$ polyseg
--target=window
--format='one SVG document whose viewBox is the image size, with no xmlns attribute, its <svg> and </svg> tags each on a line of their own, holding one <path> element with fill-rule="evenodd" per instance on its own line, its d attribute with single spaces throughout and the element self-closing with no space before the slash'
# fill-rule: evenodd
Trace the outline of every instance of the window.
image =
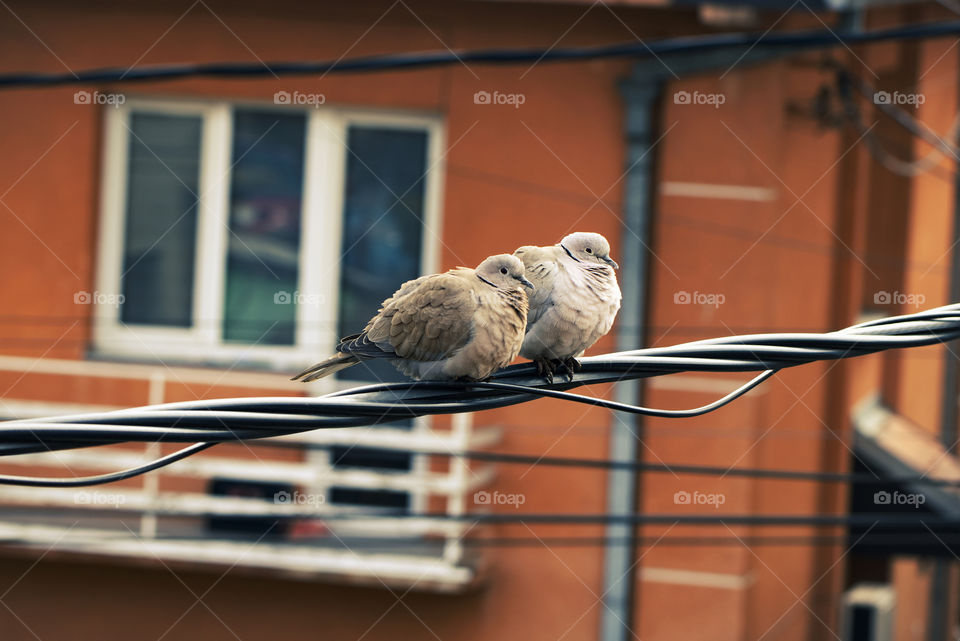
<svg viewBox="0 0 960 641">
<path fill-rule="evenodd" d="M 309 364 L 333 351 L 337 337 L 358 331 L 401 282 L 435 270 L 439 229 L 439 156 L 441 124 L 437 118 L 326 108 L 306 110 L 282 106 L 145 100 L 132 100 L 107 112 L 97 290 L 116 305 L 96 305 L 94 351 L 106 356 L 217 364 L 245 364 L 291 369 Z M 385 363 L 343 372 L 351 380 L 395 380 L 398 374 Z"/>
<path fill-rule="evenodd" d="M 94 351 L 106 357 L 208 363 L 224 368 L 238 364 L 295 369 L 327 356 L 340 336 L 358 331 L 402 282 L 436 270 L 439 230 L 441 122 L 433 117 L 328 108 L 306 110 L 282 106 L 190 101 L 133 100 L 106 112 L 101 224 L 97 284 L 100 299 L 119 302 L 95 307 Z M 346 435 L 330 449 L 305 448 L 302 462 L 285 462 L 265 475 L 258 465 L 212 469 L 203 491 L 216 501 L 230 499 L 273 500 L 276 494 L 307 491 L 324 498 L 324 511 L 381 508 L 423 510 L 434 495 L 447 498 L 454 510 L 486 475 L 468 477 L 460 461 L 441 474 L 431 469 L 429 458 L 409 453 L 418 443 L 434 439 L 427 419 L 390 424 Z M 224 517 L 206 514 L 203 536 L 263 535 L 273 521 Z M 386 362 L 341 372 L 347 380 L 399 380 L 400 374 Z M 342 525 L 344 531 L 366 536 L 394 533 L 396 522 Z M 269 529 L 272 538 L 294 537 L 291 523 Z M 432 551 L 453 565 L 447 549 L 460 548 L 454 539 Z M 305 441 L 330 441 L 332 432 L 303 435 Z M 338 533 L 342 524 L 332 520 L 326 527 Z"/>
</svg>

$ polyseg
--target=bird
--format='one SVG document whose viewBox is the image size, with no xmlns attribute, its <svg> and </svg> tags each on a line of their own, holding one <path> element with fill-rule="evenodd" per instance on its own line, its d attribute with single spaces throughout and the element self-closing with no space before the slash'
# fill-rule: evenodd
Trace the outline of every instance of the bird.
<svg viewBox="0 0 960 641">
<path fill-rule="evenodd" d="M 535 286 L 530 298 L 526 331 L 519 355 L 536 362 L 538 374 L 552 383 L 555 371 L 562 368 L 571 382 L 581 366 L 577 358 L 610 330 L 621 305 L 621 293 L 614 271 L 620 267 L 610 256 L 610 244 L 600 233 L 578 232 L 565 236 L 556 246 L 522 246 L 513 253 L 524 263 L 527 277 Z"/>
<path fill-rule="evenodd" d="M 482 381 L 517 357 L 523 340 L 528 308 L 527 290 L 534 287 L 526 277 L 523 262 L 509 254 L 489 256 L 474 269 L 460 267 L 438 274 L 427 275 L 404 283 L 390 298 L 386 299 L 362 332 L 340 339 L 336 355 L 305 370 L 291 379 L 309 382 L 370 359 L 390 359 L 401 372 L 415 379 Z"/>
</svg>

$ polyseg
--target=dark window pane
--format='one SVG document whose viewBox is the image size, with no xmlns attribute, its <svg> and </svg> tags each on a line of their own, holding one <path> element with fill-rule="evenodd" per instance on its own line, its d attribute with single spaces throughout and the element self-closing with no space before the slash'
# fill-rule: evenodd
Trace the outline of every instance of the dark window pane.
<svg viewBox="0 0 960 641">
<path fill-rule="evenodd" d="M 207 520 L 207 528 L 212 532 L 225 537 L 236 536 L 256 537 L 258 539 L 265 537 L 285 537 L 289 531 L 290 521 L 266 518 L 210 516 Z M 297 490 L 294 486 L 286 483 L 241 480 L 226 478 L 214 478 L 209 481 L 208 493 L 214 496 L 223 496 L 237 498 L 259 499 L 276 506 L 278 493 L 291 493 Z"/>
<path fill-rule="evenodd" d="M 192 308 L 197 210 L 202 122 L 200 117 L 136 113 L 131 116 L 123 271 L 121 288 L 126 300 L 120 309 L 123 323 L 190 327 L 192 323 Z"/>
<path fill-rule="evenodd" d="M 334 469 L 355 468 L 389 472 L 412 471 L 413 457 L 410 453 L 400 451 L 366 447 L 348 446 L 335 446 L 330 449 L 330 464 Z M 408 492 L 391 490 L 369 490 L 336 486 L 331 486 L 329 493 L 329 501 L 334 504 L 362 505 L 408 509 L 410 505 L 410 496 Z M 413 428 L 413 420 L 405 420 L 382 424 L 382 426 L 409 430 Z"/>
<path fill-rule="evenodd" d="M 306 120 L 303 115 L 237 110 L 234 117 L 233 163 L 230 208 L 223 336 L 225 340 L 259 344 L 292 345 L 295 340 L 296 305 L 301 298 L 297 293 Z"/>
<path fill-rule="evenodd" d="M 426 131 L 353 126 L 348 130 L 344 208 L 343 255 L 341 271 L 339 319 L 338 328 L 340 336 L 359 332 L 377 311 L 381 302 L 392 294 L 404 281 L 420 275 L 424 206 L 424 177 L 427 159 L 427 135 Z M 350 380 L 389 381 L 403 378 L 388 362 L 368 361 L 337 375 Z"/>
<path fill-rule="evenodd" d="M 392 450 L 366 447 L 346 446 L 336 446 L 331 448 L 330 458 L 332 467 L 375 468 L 394 470 L 410 470 L 411 457 L 409 453 Z"/>
<path fill-rule="evenodd" d="M 408 512 L 410 501 L 410 495 L 406 492 L 391 490 L 375 490 L 339 487 L 332 487 L 329 491 L 329 502 L 335 504 L 373 506 L 378 507 L 397 508 Z"/>
<path fill-rule="evenodd" d="M 871 607 L 862 605 L 857 605 L 852 608 L 852 620 L 851 641 L 869 641 L 876 638 L 874 631 L 874 627 L 875 609 Z"/>
</svg>

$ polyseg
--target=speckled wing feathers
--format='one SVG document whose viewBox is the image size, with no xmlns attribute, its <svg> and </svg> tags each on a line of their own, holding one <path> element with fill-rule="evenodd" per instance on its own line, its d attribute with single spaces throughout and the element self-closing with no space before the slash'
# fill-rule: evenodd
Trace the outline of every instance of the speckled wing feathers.
<svg viewBox="0 0 960 641">
<path fill-rule="evenodd" d="M 470 340 L 472 332 L 472 318 L 477 306 L 477 299 L 472 291 L 471 280 L 482 282 L 458 270 L 424 277 L 405 283 L 398 292 L 384 302 L 379 314 L 371 320 L 361 335 L 350 344 L 341 346 L 341 351 L 370 357 L 375 356 L 368 346 L 373 343 L 387 356 L 423 361 L 432 361 L 450 357 Z"/>
<path fill-rule="evenodd" d="M 390 359 L 400 371 L 416 379 L 448 380 L 452 379 L 481 380 L 510 363 L 518 354 L 523 341 L 527 315 L 527 296 L 518 281 L 522 276 L 519 265 L 511 258 L 516 276 L 503 279 L 509 264 L 491 276 L 498 284 L 482 277 L 473 269 L 461 268 L 408 281 L 392 296 L 383 303 L 380 310 L 361 333 L 341 340 L 336 355 L 300 373 L 295 379 L 315 380 L 368 359 Z"/>
</svg>

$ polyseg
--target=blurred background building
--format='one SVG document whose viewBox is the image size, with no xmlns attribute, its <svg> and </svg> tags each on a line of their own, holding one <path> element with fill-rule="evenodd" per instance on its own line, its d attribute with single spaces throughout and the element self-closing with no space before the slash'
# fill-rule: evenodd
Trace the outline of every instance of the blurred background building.
<svg viewBox="0 0 960 641">
<path fill-rule="evenodd" d="M 357 331 L 402 281 L 531 244 L 553 244 L 571 230 L 598 231 L 611 238 L 626 299 L 618 323 L 592 354 L 756 331 L 819 332 L 960 299 L 955 158 L 960 47 L 954 36 L 811 48 L 744 46 L 698 54 L 504 65 L 460 64 L 404 71 L 141 81 L 0 90 L 0 416 L 24 418 L 206 398 L 316 394 L 398 376 L 390 367 L 346 370 L 339 378 L 304 386 L 287 377 L 332 351 L 337 337 Z M 896 475 L 910 473 L 957 479 L 957 361 L 951 345 L 788 369 L 728 408 L 698 419 L 648 421 L 545 399 L 496 411 L 220 447 L 145 477 L 83 491 L 0 488 L 0 635 L 4 639 L 547 639 L 660 640 L 955 639 L 960 628 L 956 542 L 913 536 L 894 541 L 840 528 L 677 525 L 626 527 L 514 524 L 473 528 L 461 521 L 377 518 L 378 509 L 436 512 L 744 514 L 845 514 L 898 508 L 945 516 L 960 514 L 960 499 L 948 491 L 880 485 L 854 491 L 843 484 L 472 462 L 443 452 L 467 450 L 680 464 Z M 813 4 L 775 0 L 733 6 L 653 2 L 221 2 L 188 3 L 0 2 L 0 72 L 61 72 L 229 61 L 337 60 L 380 54 L 515 47 L 560 48 L 727 33 L 883 29 L 956 17 L 937 3 Z M 3 459 L 3 472 L 70 476 L 117 470 L 176 447 L 146 443 Z M 738 387 L 744 376 L 682 375 L 620 385 L 618 398 L 671 408 L 700 406 Z M 280 504 L 304 511 L 302 520 L 235 519 Z M 547 538 L 606 536 L 620 542 L 559 546 Z M 923 505 L 885 505 L 882 494 L 922 498 Z M 471 543 L 479 536 L 526 540 L 497 546 Z M 792 545 L 753 543 L 768 535 L 798 537 Z"/>
</svg>

